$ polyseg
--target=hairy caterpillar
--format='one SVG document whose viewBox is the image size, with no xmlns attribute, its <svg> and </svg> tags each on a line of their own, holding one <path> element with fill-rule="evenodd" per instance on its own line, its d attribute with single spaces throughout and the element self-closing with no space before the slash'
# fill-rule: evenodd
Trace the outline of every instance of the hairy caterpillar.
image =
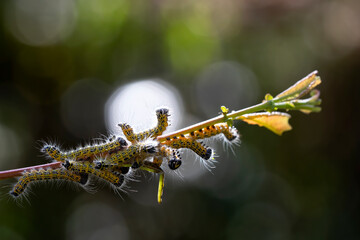
<svg viewBox="0 0 360 240">
<path fill-rule="evenodd" d="M 91 174 L 113 184 L 114 186 L 119 187 L 123 184 L 124 180 L 124 176 L 120 173 L 116 172 L 112 172 L 105 170 L 101 170 L 95 169 L 95 165 L 93 163 L 87 162 L 83 162 L 69 161 L 67 159 L 63 165 L 66 169 L 77 173 L 84 174 Z"/>
<path fill-rule="evenodd" d="M 88 179 L 88 175 L 86 174 L 77 174 L 67 170 L 63 168 L 58 168 L 60 169 L 50 169 L 46 170 L 42 169 L 38 170 L 33 170 L 28 172 L 24 172 L 23 174 L 15 185 L 10 193 L 13 197 L 17 197 L 21 195 L 25 190 L 28 184 L 35 181 L 58 180 L 67 180 L 85 185 Z"/>
<path fill-rule="evenodd" d="M 184 135 L 176 136 L 172 138 L 168 138 L 162 143 L 173 148 L 188 148 L 194 151 L 198 155 L 207 161 L 211 157 L 212 153 L 212 149 L 203 145 L 195 140 L 209 138 L 221 134 L 223 134 L 228 141 L 229 142 L 236 143 L 239 136 L 237 129 L 234 127 L 230 127 L 225 123 L 219 123 L 194 131 L 193 131 L 188 134 Z"/>
<path fill-rule="evenodd" d="M 156 112 L 158 122 L 156 127 L 152 129 L 142 132 L 135 134 L 131 126 L 125 123 L 121 124 L 117 124 L 122 130 L 124 134 L 128 141 L 132 142 L 130 143 L 135 143 L 139 141 L 142 141 L 148 138 L 154 138 L 162 134 L 166 129 L 168 125 L 168 116 L 171 116 L 167 113 L 170 111 L 166 108 L 160 108 L 162 109 L 157 109 Z"/>
<path fill-rule="evenodd" d="M 212 149 L 203 145 L 195 140 L 192 139 L 183 135 L 182 135 L 178 137 L 176 137 L 176 136 L 172 138 L 167 138 L 166 141 L 162 142 L 162 144 L 166 145 L 172 148 L 178 149 L 183 148 L 187 148 L 192 150 L 193 151 L 202 158 L 206 160 L 210 159 L 210 158 L 212 154 Z"/>
<path fill-rule="evenodd" d="M 99 155 L 104 155 L 113 153 L 120 150 L 126 146 L 127 146 L 126 140 L 121 137 L 117 137 L 116 139 L 110 139 L 110 141 L 103 144 L 93 145 L 86 147 L 81 148 L 71 151 L 67 152 L 63 152 L 57 147 L 53 145 L 46 145 L 40 150 L 52 158 L 57 161 L 63 162 L 68 159 L 77 161 L 82 160 L 89 160 L 93 157 Z"/>
<path fill-rule="evenodd" d="M 229 127 L 228 124 L 224 123 L 219 123 L 214 125 L 213 125 L 194 131 L 186 135 L 187 136 L 191 137 L 193 139 L 202 139 L 211 137 L 222 133 L 226 138 L 227 140 L 232 141 L 239 137 L 239 133 L 235 127 Z"/>
<path fill-rule="evenodd" d="M 137 168 L 141 166 L 143 161 L 147 158 L 156 154 L 157 150 L 158 142 L 140 142 L 134 145 L 130 145 L 127 149 L 111 154 L 108 159 L 103 160 L 95 162 L 95 168 L 100 170 L 112 168 L 120 166 L 123 167 L 128 167 Z"/>
</svg>

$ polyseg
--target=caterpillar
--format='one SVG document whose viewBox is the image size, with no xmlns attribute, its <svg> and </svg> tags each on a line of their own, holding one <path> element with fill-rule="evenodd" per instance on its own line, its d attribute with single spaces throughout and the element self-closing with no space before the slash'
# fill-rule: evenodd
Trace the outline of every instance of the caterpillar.
<svg viewBox="0 0 360 240">
<path fill-rule="evenodd" d="M 169 111 L 167 108 L 156 109 L 156 114 L 158 122 L 156 127 L 152 129 L 142 132 L 135 134 L 132 127 L 129 125 L 125 123 L 118 124 L 118 125 L 122 130 L 124 134 L 128 141 L 132 142 L 130 143 L 135 143 L 144 140 L 148 138 L 154 138 L 162 134 L 166 129 L 168 125 L 168 121 Z"/>
<path fill-rule="evenodd" d="M 81 174 L 91 174 L 108 182 L 112 184 L 116 187 L 120 187 L 123 183 L 124 181 L 124 177 L 125 176 L 120 173 L 116 172 L 112 172 L 105 170 L 101 170 L 95 169 L 95 165 L 93 163 L 87 162 L 79 162 L 66 160 L 63 164 L 64 167 L 68 170 Z"/>
<path fill-rule="evenodd" d="M 144 160 L 150 156 L 154 156 L 157 152 L 158 142 L 141 142 L 133 145 L 130 145 L 127 149 L 111 154 L 108 159 L 103 160 L 95 162 L 95 168 L 100 170 L 112 168 L 125 167 L 139 168 Z"/>
<path fill-rule="evenodd" d="M 193 139 L 183 136 L 185 135 L 180 135 L 179 137 L 167 138 L 166 139 L 162 144 L 166 145 L 172 148 L 178 149 L 183 148 L 187 148 L 192 150 L 193 151 L 202 158 L 206 160 L 210 159 L 212 155 L 212 149 L 208 147 L 207 147 Z"/>
<path fill-rule="evenodd" d="M 57 147 L 53 145 L 46 145 L 40 150 L 45 153 L 53 159 L 57 161 L 64 162 L 68 159 L 79 161 L 80 160 L 89 160 L 93 157 L 98 155 L 102 155 L 111 154 L 120 150 L 127 146 L 126 140 L 121 137 L 114 139 L 109 139 L 110 141 L 103 144 L 95 145 L 90 146 L 81 148 L 71 151 L 67 152 L 63 152 Z"/>
<path fill-rule="evenodd" d="M 83 185 L 87 183 L 88 178 L 88 174 L 76 174 L 63 168 L 58 168 L 60 169 L 49 169 L 47 170 L 43 169 L 37 170 L 33 170 L 28 172 L 24 172 L 22 176 L 20 177 L 18 181 L 14 186 L 10 193 L 15 198 L 20 196 L 25 190 L 28 185 L 32 182 L 36 181 L 57 180 L 66 180 L 79 183 Z"/>
<path fill-rule="evenodd" d="M 180 155 L 178 151 L 169 147 L 165 145 L 162 145 L 159 149 L 159 155 L 168 159 L 168 165 L 171 170 L 175 170 L 180 167 L 182 163 Z M 155 157 L 153 162 L 157 163 L 156 162 Z"/>
<path fill-rule="evenodd" d="M 236 128 L 234 127 L 229 127 L 228 124 L 224 123 L 220 123 L 213 125 L 194 131 L 186 135 L 187 136 L 191 137 L 193 139 L 202 139 L 211 137 L 222 133 L 226 138 L 227 140 L 232 141 L 238 138 L 239 134 Z"/>
</svg>

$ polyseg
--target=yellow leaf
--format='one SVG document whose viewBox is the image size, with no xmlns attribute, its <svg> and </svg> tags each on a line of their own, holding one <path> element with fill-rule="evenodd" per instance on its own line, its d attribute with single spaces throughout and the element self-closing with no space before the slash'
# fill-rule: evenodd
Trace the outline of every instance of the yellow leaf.
<svg viewBox="0 0 360 240">
<path fill-rule="evenodd" d="M 273 99 L 273 96 L 271 94 L 267 93 L 265 96 L 265 101 L 269 101 Z"/>
<path fill-rule="evenodd" d="M 227 107 L 223 106 L 221 106 L 221 110 L 223 114 L 227 114 L 229 111 L 229 109 Z"/>
<path fill-rule="evenodd" d="M 310 110 L 300 109 L 300 111 L 306 114 L 309 114 L 313 111 Z"/>
<path fill-rule="evenodd" d="M 291 116 L 289 114 L 278 112 L 263 112 L 259 113 L 245 114 L 235 119 L 238 119 L 247 122 L 248 124 L 257 125 L 261 127 L 265 127 L 270 130 L 276 134 L 281 135 L 284 131 L 288 131 L 292 129 L 288 122 Z"/>
<path fill-rule="evenodd" d="M 293 99 L 301 97 L 307 94 L 308 93 L 318 85 L 321 83 L 321 78 L 315 75 L 319 72 L 315 71 L 314 71 L 302 79 L 297 82 L 292 86 L 276 96 L 275 98 Z"/>
</svg>

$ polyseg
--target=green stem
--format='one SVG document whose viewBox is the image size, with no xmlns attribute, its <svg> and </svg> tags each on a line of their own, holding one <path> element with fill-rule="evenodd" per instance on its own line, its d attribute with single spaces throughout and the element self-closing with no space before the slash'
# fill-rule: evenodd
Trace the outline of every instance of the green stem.
<svg viewBox="0 0 360 240">
<path fill-rule="evenodd" d="M 193 125 L 179 130 L 168 134 L 157 137 L 158 141 L 162 142 L 166 140 L 166 138 L 170 138 L 183 134 L 187 134 L 196 130 L 204 128 L 218 123 L 227 122 L 227 120 L 235 120 L 236 118 L 245 114 L 253 113 L 255 112 L 262 111 L 275 108 L 272 101 L 267 101 L 244 109 L 242 109 L 228 114 L 227 113 L 225 118 L 224 115 L 222 115 L 218 116 L 199 123 Z"/>
<path fill-rule="evenodd" d="M 315 112 L 321 111 L 321 107 L 315 107 L 314 105 L 320 104 L 322 101 L 317 101 L 313 103 L 309 103 L 309 101 L 297 102 L 301 100 L 296 100 L 288 102 L 274 102 L 273 100 L 269 100 L 250 107 L 233 112 L 225 115 L 221 115 L 199 123 L 193 125 L 179 130 L 168 134 L 157 137 L 157 140 L 161 142 L 165 141 L 167 138 L 171 138 L 175 136 L 184 135 L 197 130 L 219 123 L 226 122 L 234 120 L 243 115 L 257 112 L 262 111 L 273 111 L 281 109 L 284 110 L 309 110 Z"/>
</svg>

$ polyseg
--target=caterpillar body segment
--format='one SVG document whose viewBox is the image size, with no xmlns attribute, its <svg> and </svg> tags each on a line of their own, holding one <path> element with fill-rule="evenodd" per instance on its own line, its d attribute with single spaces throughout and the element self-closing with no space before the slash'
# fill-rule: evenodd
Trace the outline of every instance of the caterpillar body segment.
<svg viewBox="0 0 360 240">
<path fill-rule="evenodd" d="M 178 151 L 179 150 L 172 149 L 169 147 L 165 145 L 162 145 L 159 149 L 159 155 L 160 155 L 168 160 L 168 165 L 171 170 L 175 170 L 180 167 L 182 163 L 180 155 Z M 155 162 L 154 160 L 153 162 Z M 155 158 L 154 159 L 155 161 Z"/>
<path fill-rule="evenodd" d="M 193 139 L 186 137 L 182 135 L 178 137 L 168 138 L 163 142 L 161 143 L 164 144 L 172 148 L 178 149 L 183 148 L 187 148 L 192 150 L 193 151 L 202 158 L 206 160 L 210 159 L 212 155 L 212 149 L 208 147 L 207 147 Z"/>
<path fill-rule="evenodd" d="M 119 187 L 123 184 L 124 180 L 124 176 L 122 174 L 108 171 L 106 170 L 100 170 L 96 169 L 94 164 L 90 162 L 82 162 L 72 161 L 66 160 L 63 164 L 64 167 L 68 170 L 81 174 L 91 174 L 108 182 L 112 184 L 117 187 Z"/>
<path fill-rule="evenodd" d="M 87 174 L 77 174 L 67 170 L 63 168 L 59 168 L 57 169 L 50 169 L 46 170 L 42 169 L 38 170 L 33 170 L 28 172 L 24 172 L 22 177 L 20 177 L 10 193 L 13 197 L 19 197 L 25 190 L 27 186 L 31 183 L 36 181 L 57 180 L 66 180 L 79 183 L 83 185 L 86 184 L 88 178 Z"/>
<path fill-rule="evenodd" d="M 89 160 L 95 156 L 104 155 L 110 154 L 121 150 L 128 145 L 127 144 L 126 140 L 120 137 L 110 139 L 110 142 L 102 143 L 104 144 L 93 145 L 66 152 L 62 152 L 58 147 L 51 145 L 46 145 L 40 150 L 45 153 L 52 158 L 57 161 L 64 162 L 69 159 L 78 161 L 83 160 Z"/>
<path fill-rule="evenodd" d="M 168 121 L 169 111 L 167 108 L 156 109 L 156 114 L 158 122 L 156 127 L 152 129 L 135 134 L 132 127 L 129 125 L 125 123 L 119 124 L 118 125 L 122 130 L 127 140 L 134 144 L 134 143 L 145 140 L 146 139 L 151 138 L 153 139 L 162 134 L 166 129 L 168 125 Z"/>
<path fill-rule="evenodd" d="M 112 166 L 111 171 L 114 172 L 125 175 L 129 172 L 130 168 L 129 166 L 127 167 L 125 166 L 127 164 L 124 164 L 124 166 L 121 166 L 122 165 L 118 166 Z M 95 166 L 96 168 L 96 165 Z"/>
<path fill-rule="evenodd" d="M 114 163 L 107 160 L 98 160 L 100 161 L 95 161 L 94 164 L 95 169 L 97 169 L 101 171 L 106 170 L 110 170 L 118 172 L 120 172 L 122 168 L 129 169 L 132 167 L 133 163 L 133 161 L 122 162 L 119 164 Z"/>
<path fill-rule="evenodd" d="M 45 145 L 41 150 L 41 152 L 45 153 L 53 159 L 61 162 L 65 161 L 64 155 L 60 150 L 58 147 L 51 145 Z"/>
<path fill-rule="evenodd" d="M 161 157 L 155 156 L 153 159 L 152 163 L 153 161 L 153 163 L 158 165 L 161 166 L 163 161 L 163 157 Z"/>
<path fill-rule="evenodd" d="M 162 202 L 163 191 L 164 187 L 164 173 L 160 166 L 156 163 L 151 162 L 147 161 L 144 161 L 143 165 L 139 168 L 146 171 L 155 173 L 159 174 L 159 180 L 158 189 L 157 200 L 159 204 Z"/>
<path fill-rule="evenodd" d="M 194 139 L 203 139 L 212 137 L 222 133 L 226 138 L 227 140 L 232 141 L 239 137 L 239 133 L 235 127 L 230 127 L 225 123 L 219 123 L 191 132 L 186 136 L 188 136 Z"/>
<path fill-rule="evenodd" d="M 132 127 L 128 124 L 124 123 L 118 124 L 119 128 L 120 126 L 122 130 L 124 135 L 125 135 L 126 139 L 132 143 L 132 144 L 136 143 L 137 139 L 137 138 L 134 132 Z"/>
<path fill-rule="evenodd" d="M 156 137 L 161 135 L 166 129 L 168 125 L 168 117 L 170 116 L 169 113 L 169 109 L 165 108 L 161 108 L 156 110 L 156 113 L 158 121 L 157 127 L 153 128 L 154 129 L 149 130 L 151 137 L 155 138 Z"/>
</svg>

